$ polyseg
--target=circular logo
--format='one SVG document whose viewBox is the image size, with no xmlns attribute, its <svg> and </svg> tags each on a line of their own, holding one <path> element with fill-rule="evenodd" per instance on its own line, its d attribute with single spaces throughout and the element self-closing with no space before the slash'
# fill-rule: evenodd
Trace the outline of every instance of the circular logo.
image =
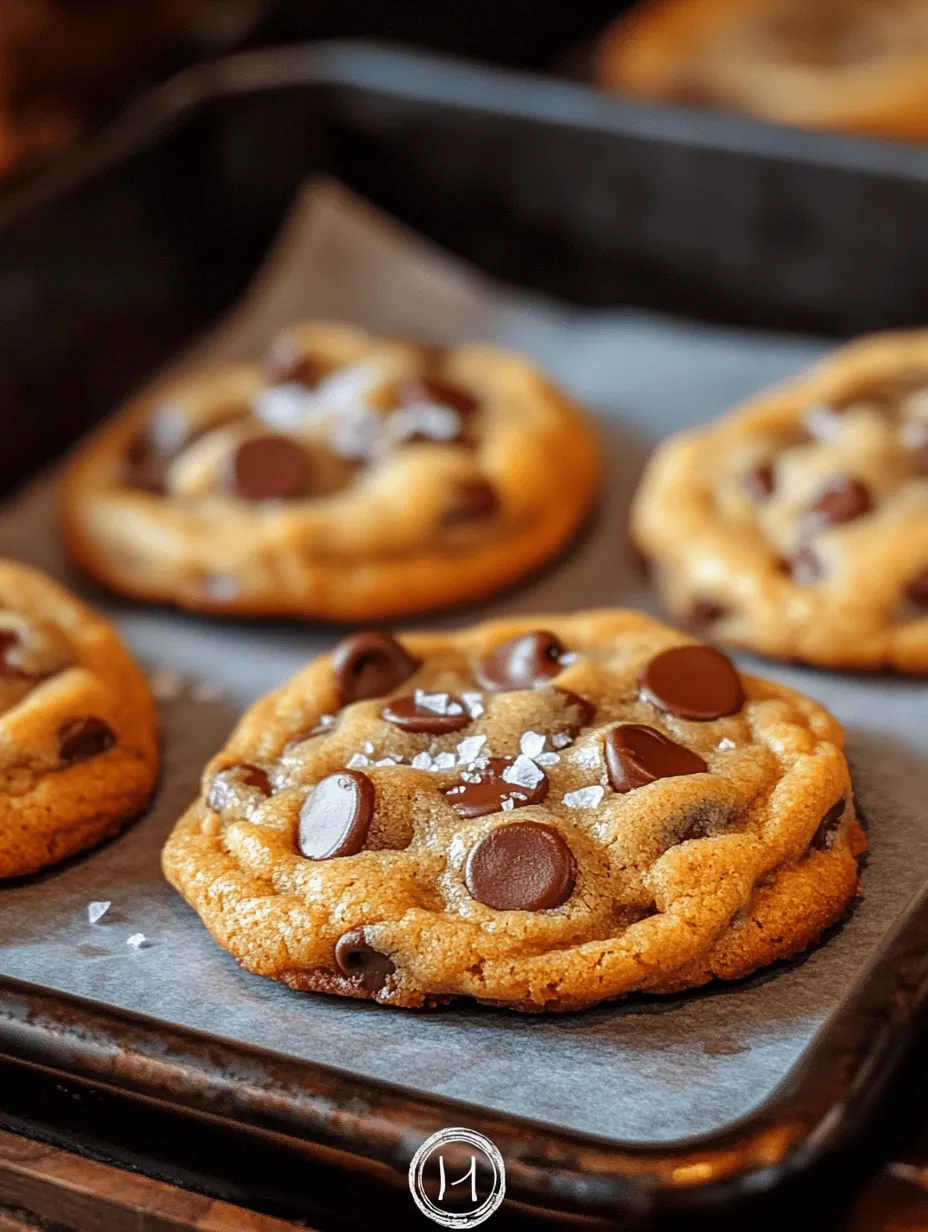
<svg viewBox="0 0 928 1232">
<path fill-rule="evenodd" d="M 492 1141 L 478 1132 L 462 1127 L 451 1127 L 432 1134 L 416 1151 L 409 1168 L 409 1187 L 414 1200 L 422 1213 L 436 1224 L 453 1229 L 473 1229 L 488 1220 L 505 1198 L 505 1166 L 502 1156 Z"/>
</svg>

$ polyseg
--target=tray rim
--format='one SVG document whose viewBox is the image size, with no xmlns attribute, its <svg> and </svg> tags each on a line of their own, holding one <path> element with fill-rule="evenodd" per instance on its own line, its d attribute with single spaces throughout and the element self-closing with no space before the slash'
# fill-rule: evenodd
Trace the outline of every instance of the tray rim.
<svg viewBox="0 0 928 1232">
<path fill-rule="evenodd" d="M 589 84 L 481 64 L 452 55 L 394 47 L 378 41 L 341 39 L 243 52 L 186 68 L 134 101 L 104 127 L 82 139 L 53 162 L 6 189 L 0 188 L 0 228 L 104 170 L 209 98 L 254 93 L 297 86 L 355 86 L 371 92 L 477 112 L 484 112 L 677 144 L 685 137 L 688 146 L 898 179 L 928 185 L 928 147 L 779 125 L 755 118 L 676 105 L 645 102 L 610 95 Z"/>
<path fill-rule="evenodd" d="M 461 1123 L 488 1133 L 504 1154 L 512 1198 L 552 1211 L 607 1216 L 731 1200 L 764 1191 L 834 1153 L 853 1137 L 898 1068 L 914 1035 L 919 1012 L 928 1002 L 928 883 L 887 933 L 867 968 L 774 1092 L 753 1112 L 715 1132 L 662 1145 L 622 1142 L 565 1130 L 240 1044 L 6 977 L 0 977 L 0 1057 L 170 1105 L 183 1115 L 205 1114 L 341 1150 L 363 1165 L 383 1164 L 403 1175 L 416 1148 L 434 1130 Z M 689 143 L 777 160 L 787 158 L 928 184 L 928 152 L 893 144 L 782 128 L 749 119 L 629 102 L 599 94 L 587 86 L 463 62 L 444 55 L 392 50 L 375 44 L 343 41 L 245 53 L 182 71 L 52 165 L 0 196 L 0 228 L 102 173 L 211 98 L 293 87 L 363 87 L 367 92 L 590 128 L 642 138 L 677 140 L 681 115 L 686 117 Z M 289 1111 L 280 1091 L 300 1098 Z M 492 104 L 484 100 L 490 83 L 498 94 Z"/>
</svg>

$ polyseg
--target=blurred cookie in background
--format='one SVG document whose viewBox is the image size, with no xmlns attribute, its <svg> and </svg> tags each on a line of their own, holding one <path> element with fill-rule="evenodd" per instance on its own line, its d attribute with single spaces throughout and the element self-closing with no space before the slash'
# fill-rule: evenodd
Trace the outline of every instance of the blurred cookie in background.
<svg viewBox="0 0 928 1232">
<path fill-rule="evenodd" d="M 650 563 L 656 586 L 673 617 L 713 639 L 773 657 L 829 667 L 928 674 L 928 330 L 868 337 L 841 350 L 808 373 L 764 393 L 715 422 L 664 441 L 648 465 L 632 510 L 632 534 L 637 548 Z"/>
<path fill-rule="evenodd" d="M 615 22 L 602 37 L 596 53 L 595 78 L 605 88 L 637 97 L 741 112 L 784 124 L 913 141 L 928 141 L 928 0 L 645 0 Z"/>
</svg>

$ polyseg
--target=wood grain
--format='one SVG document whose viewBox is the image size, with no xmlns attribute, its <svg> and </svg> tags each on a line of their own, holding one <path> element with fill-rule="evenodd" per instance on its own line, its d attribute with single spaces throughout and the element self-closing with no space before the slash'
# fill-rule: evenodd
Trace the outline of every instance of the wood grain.
<svg viewBox="0 0 928 1232">
<path fill-rule="evenodd" d="M 219 1201 L 14 1135 L 0 1131 L 0 1232 L 32 1232 L 51 1227 L 57 1232 L 295 1232 L 295 1225 Z"/>
</svg>

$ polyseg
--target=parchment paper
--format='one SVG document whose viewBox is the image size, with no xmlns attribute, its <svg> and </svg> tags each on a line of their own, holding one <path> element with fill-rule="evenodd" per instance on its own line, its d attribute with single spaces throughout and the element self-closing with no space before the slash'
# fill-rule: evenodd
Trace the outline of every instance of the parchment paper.
<svg viewBox="0 0 928 1232">
<path fill-rule="evenodd" d="M 201 765 L 223 740 L 240 707 L 280 682 L 340 637 L 339 629 L 222 623 L 105 600 L 68 572 L 58 556 L 49 480 L 42 480 L 11 505 L 0 520 L 0 551 L 44 565 L 109 610 L 143 661 L 170 665 L 223 687 L 224 700 L 203 702 L 186 695 L 165 704 L 166 771 L 151 814 L 110 844 L 38 879 L 0 889 L 0 971 L 103 1002 L 392 1082 L 615 1138 L 656 1142 L 720 1127 L 760 1103 L 788 1071 L 861 969 L 894 919 L 928 874 L 928 685 L 899 679 L 863 679 L 743 661 L 822 700 L 847 726 L 859 801 L 872 829 L 865 897 L 844 927 L 804 960 L 742 983 L 672 1000 L 643 999 L 565 1017 L 528 1017 L 471 1007 L 418 1014 L 292 992 L 244 972 L 212 943 L 194 915 L 161 880 L 158 851 L 174 819 L 194 795 Z M 717 414 L 735 399 L 802 368 L 825 348 L 815 340 L 710 328 L 638 313 L 586 312 L 495 288 L 330 185 L 300 200 L 274 254 L 245 304 L 199 348 L 200 358 L 249 354 L 294 315 L 326 314 L 443 340 L 492 339 L 533 353 L 599 415 L 610 460 L 610 491 L 601 520 L 570 556 L 533 582 L 477 609 L 421 623 L 447 627 L 499 613 L 570 610 L 595 603 L 654 606 L 627 559 L 623 530 L 631 488 L 654 439 Z M 113 900 L 101 924 L 89 925 L 85 908 L 91 900 Z M 134 952 L 125 939 L 144 932 L 151 945 Z"/>
</svg>

